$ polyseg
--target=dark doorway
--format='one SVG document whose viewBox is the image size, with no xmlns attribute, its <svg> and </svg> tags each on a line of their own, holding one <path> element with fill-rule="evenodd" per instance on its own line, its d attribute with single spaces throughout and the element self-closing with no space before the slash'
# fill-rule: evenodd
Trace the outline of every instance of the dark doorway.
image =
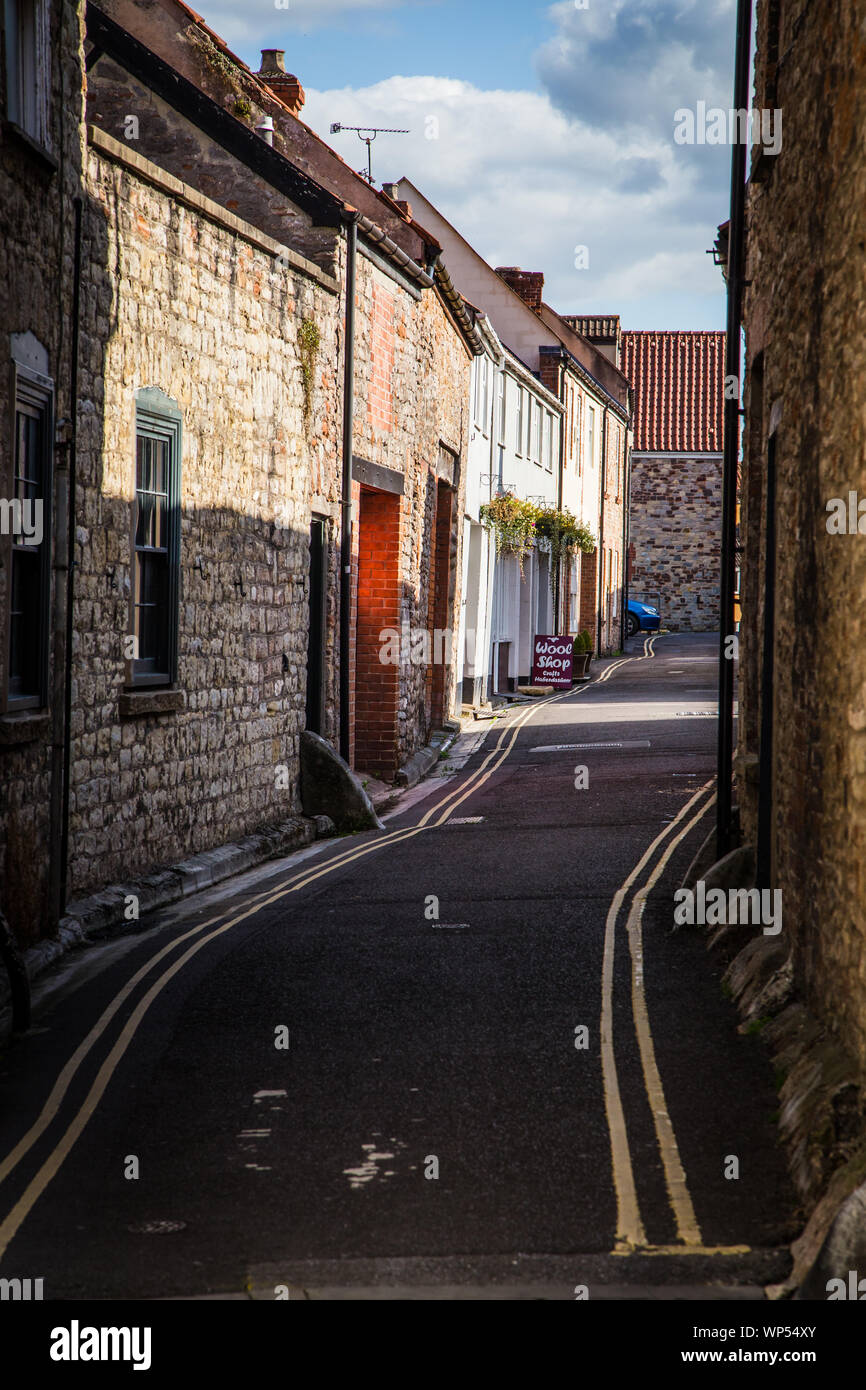
<svg viewBox="0 0 866 1390">
<path fill-rule="evenodd" d="M 432 662 L 429 668 L 427 687 L 427 703 L 429 727 L 433 729 L 441 728 L 445 718 L 450 671 L 451 642 L 443 636 L 437 639 L 436 632 L 443 634 L 448 630 L 452 595 L 452 554 L 453 490 L 440 480 L 437 485 L 436 504 L 430 562 L 428 610 Z"/>
<path fill-rule="evenodd" d="M 310 575 L 309 624 L 307 664 L 306 729 L 319 734 L 323 732 L 324 709 L 324 684 L 326 625 L 327 530 L 325 520 L 313 517 L 310 528 Z"/>
</svg>

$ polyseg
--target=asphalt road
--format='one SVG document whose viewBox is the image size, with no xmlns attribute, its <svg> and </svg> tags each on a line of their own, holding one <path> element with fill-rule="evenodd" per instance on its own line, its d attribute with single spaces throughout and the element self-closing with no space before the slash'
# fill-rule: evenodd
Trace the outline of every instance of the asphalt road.
<svg viewBox="0 0 866 1390">
<path fill-rule="evenodd" d="M 592 684 L 551 700 L 512 708 L 461 766 L 412 792 L 380 833 L 333 841 L 229 883 L 143 923 L 140 933 L 77 954 L 40 984 L 32 1032 L 4 1055 L 0 1072 L 0 1276 L 44 1277 L 45 1298 L 308 1297 L 572 1298 L 580 1285 L 597 1297 L 759 1297 L 761 1285 L 784 1277 L 794 1204 L 772 1118 L 778 1103 L 768 1058 L 758 1038 L 742 1035 L 699 931 L 672 931 L 673 892 L 712 823 L 717 667 L 715 638 L 661 635 L 650 650 L 641 637 Z"/>
</svg>

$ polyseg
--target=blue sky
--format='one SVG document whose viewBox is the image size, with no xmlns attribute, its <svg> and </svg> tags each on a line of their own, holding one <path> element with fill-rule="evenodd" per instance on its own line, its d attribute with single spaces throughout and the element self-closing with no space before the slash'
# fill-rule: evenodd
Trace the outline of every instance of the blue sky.
<svg viewBox="0 0 866 1390">
<path fill-rule="evenodd" d="M 527 0 L 288 0 L 288 9 L 266 0 L 205 0 L 204 19 L 255 69 L 261 47 L 285 47 L 287 68 L 298 75 L 308 96 L 302 117 L 359 169 L 367 156 L 355 135 L 329 135 L 330 122 L 410 127 L 411 135 L 380 137 L 374 148 L 374 174 L 379 182 L 407 175 L 491 262 L 545 271 L 545 299 L 563 313 L 620 313 L 625 329 L 724 328 L 725 307 L 722 278 L 706 252 L 727 212 L 730 148 L 679 146 L 673 140 L 674 112 L 681 108 L 730 105 L 736 0 L 580 0 L 550 4 Z"/>
</svg>

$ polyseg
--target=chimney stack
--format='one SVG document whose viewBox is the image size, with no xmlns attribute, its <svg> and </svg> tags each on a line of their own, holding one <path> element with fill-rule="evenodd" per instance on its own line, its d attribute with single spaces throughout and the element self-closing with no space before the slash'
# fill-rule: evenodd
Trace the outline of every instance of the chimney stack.
<svg viewBox="0 0 866 1390">
<path fill-rule="evenodd" d="M 382 190 L 397 206 L 406 218 L 411 221 L 413 216 L 411 204 L 406 200 L 400 199 L 399 194 L 400 189 L 398 183 L 388 182 L 382 183 Z"/>
<path fill-rule="evenodd" d="M 496 272 L 524 301 L 536 313 L 540 312 L 542 301 L 542 296 L 544 281 L 544 276 L 542 272 L 523 272 L 520 267 L 496 267 Z"/>
<path fill-rule="evenodd" d="M 297 77 L 286 72 L 284 61 L 284 50 L 274 49 L 261 50 L 261 67 L 256 75 L 296 116 L 305 103 L 305 93 Z"/>
</svg>

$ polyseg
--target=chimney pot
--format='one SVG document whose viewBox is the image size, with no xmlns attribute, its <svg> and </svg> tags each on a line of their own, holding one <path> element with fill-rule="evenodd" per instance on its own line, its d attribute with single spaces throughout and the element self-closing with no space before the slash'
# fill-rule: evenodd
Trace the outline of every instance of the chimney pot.
<svg viewBox="0 0 866 1390">
<path fill-rule="evenodd" d="M 261 50 L 261 64 L 259 75 L 264 77 L 269 74 L 278 75 L 285 74 L 284 56 L 285 50 L 274 49 Z"/>
<path fill-rule="evenodd" d="M 263 49 L 261 53 L 261 65 L 257 76 L 296 116 L 305 103 L 305 93 L 297 77 L 287 72 L 284 63 L 284 49 Z"/>
</svg>

